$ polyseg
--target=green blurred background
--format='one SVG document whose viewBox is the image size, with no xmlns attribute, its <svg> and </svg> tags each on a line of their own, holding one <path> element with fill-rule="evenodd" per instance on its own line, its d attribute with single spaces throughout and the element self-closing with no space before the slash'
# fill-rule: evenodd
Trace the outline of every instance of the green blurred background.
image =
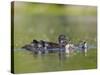
<svg viewBox="0 0 100 75">
<path fill-rule="evenodd" d="M 80 40 L 87 40 L 89 43 L 96 44 L 97 28 L 97 11 L 96 7 L 92 6 L 87 6 L 71 5 L 53 4 L 34 3 L 22 2 L 15 2 L 14 9 L 14 46 L 15 48 L 19 48 L 20 47 L 26 43 L 27 43 L 33 40 L 33 39 L 42 40 L 52 41 L 57 42 L 57 38 L 60 34 L 64 34 L 69 37 L 72 41 L 77 42 Z"/>
</svg>

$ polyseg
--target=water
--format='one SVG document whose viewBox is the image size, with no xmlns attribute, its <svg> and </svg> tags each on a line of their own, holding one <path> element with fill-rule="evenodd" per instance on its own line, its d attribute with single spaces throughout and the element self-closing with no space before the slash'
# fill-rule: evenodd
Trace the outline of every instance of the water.
<svg viewBox="0 0 100 75">
<path fill-rule="evenodd" d="M 95 49 L 98 47 L 94 45 L 88 45 L 88 50 Z M 49 48 L 51 49 L 46 49 L 49 50 L 58 51 L 60 49 L 58 48 Z M 22 51 L 26 50 L 21 48 L 18 48 L 14 49 L 14 51 L 19 50 L 24 50 Z M 79 47 L 75 47 L 75 50 L 79 50 L 80 48 Z M 64 50 L 64 49 L 63 48 L 63 50 Z"/>
<path fill-rule="evenodd" d="M 21 50 L 17 51 L 19 50 L 13 51 L 15 52 L 14 56 L 14 60 L 15 72 L 18 73 L 26 73 L 41 72 L 60 71 L 75 70 L 90 69 L 96 68 L 96 49 L 91 49 L 90 51 L 89 49 L 88 55 L 86 57 L 81 54 L 79 54 L 79 53 L 75 55 L 71 55 L 70 57 L 66 57 L 66 55 L 64 55 L 60 57 L 59 58 L 59 54 L 57 53 L 46 54 L 40 55 L 42 54 L 34 55 L 30 52 L 25 50 Z"/>
</svg>

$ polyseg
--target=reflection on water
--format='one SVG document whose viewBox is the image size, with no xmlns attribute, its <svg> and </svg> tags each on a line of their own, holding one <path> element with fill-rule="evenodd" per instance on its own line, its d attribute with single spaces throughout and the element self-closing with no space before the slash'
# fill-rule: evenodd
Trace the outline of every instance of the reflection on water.
<svg viewBox="0 0 100 75">
<path fill-rule="evenodd" d="M 43 67 L 44 65 L 44 68 L 51 69 L 52 70 L 54 68 L 58 68 L 58 70 L 61 68 L 63 68 L 64 64 L 63 64 L 66 59 L 67 58 L 64 58 L 60 56 L 57 54 L 49 54 L 47 55 L 38 55 L 36 59 L 37 59 L 39 60 L 39 64 L 37 65 L 41 65 Z"/>
<path fill-rule="evenodd" d="M 22 72 L 20 73 L 27 72 L 41 72 L 56 71 L 61 71 L 68 70 L 72 70 L 76 69 L 74 70 L 84 69 L 95 68 L 96 66 L 96 49 L 92 49 L 88 51 L 88 55 L 86 57 L 82 54 L 78 53 L 75 55 L 71 55 L 70 57 L 66 57 L 66 55 L 62 53 L 62 55 L 59 55 L 59 53 L 54 53 L 44 54 L 32 55 L 34 54 L 28 51 L 22 50 L 15 50 L 14 53 L 15 51 L 14 55 L 15 71 L 18 72 Z M 89 62 L 90 61 L 92 62 Z"/>
</svg>

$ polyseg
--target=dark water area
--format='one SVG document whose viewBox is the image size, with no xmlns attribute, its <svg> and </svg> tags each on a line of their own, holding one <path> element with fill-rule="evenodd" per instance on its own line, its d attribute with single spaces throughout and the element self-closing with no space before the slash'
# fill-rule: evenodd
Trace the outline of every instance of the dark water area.
<svg viewBox="0 0 100 75">
<path fill-rule="evenodd" d="M 88 45 L 88 50 L 95 49 L 98 47 L 94 45 Z M 19 51 L 24 50 L 22 51 L 26 50 L 21 48 L 17 48 L 13 50 L 15 51 Z M 59 48 L 51 48 L 47 49 L 50 50 L 59 51 Z M 75 47 L 75 50 L 79 50 L 80 48 L 79 47 Z M 63 48 L 63 50 L 64 50 L 64 49 Z"/>
</svg>

